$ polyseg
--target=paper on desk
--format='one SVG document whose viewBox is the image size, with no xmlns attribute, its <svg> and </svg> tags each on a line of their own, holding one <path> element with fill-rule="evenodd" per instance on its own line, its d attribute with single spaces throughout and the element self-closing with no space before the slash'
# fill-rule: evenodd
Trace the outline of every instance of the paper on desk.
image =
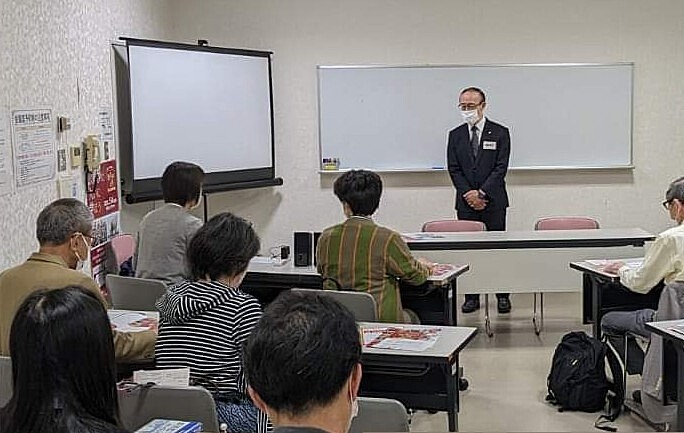
<svg viewBox="0 0 684 433">
<path fill-rule="evenodd" d="M 118 310 L 109 310 L 108 315 L 112 328 L 120 332 L 140 332 L 152 329 L 156 329 L 159 320 L 144 313 Z"/>
<path fill-rule="evenodd" d="M 138 370 L 133 373 L 133 381 L 140 384 L 153 383 L 164 386 L 176 386 L 185 387 L 189 386 L 190 368 L 177 368 L 173 369 L 147 370 Z"/>
<path fill-rule="evenodd" d="M 363 328 L 363 341 L 365 347 L 381 349 L 401 350 L 410 351 L 423 351 L 433 346 L 437 340 L 441 332 L 440 328 L 384 327 L 386 328 Z"/>
<path fill-rule="evenodd" d="M 616 259 L 612 260 L 600 259 L 586 260 L 586 262 L 594 266 L 601 267 L 605 266 L 613 262 L 619 261 L 625 263 L 623 264 L 631 269 L 635 269 L 641 267 L 643 263 L 643 258 L 635 258 L 631 259 Z"/>
<path fill-rule="evenodd" d="M 434 264 L 431 272 L 431 276 L 436 277 L 438 277 L 446 275 L 452 272 L 456 269 L 456 267 L 450 264 L 442 264 L 436 263 L 438 264 Z"/>
<path fill-rule="evenodd" d="M 418 232 L 414 233 L 405 233 L 401 235 L 404 240 L 414 240 L 435 239 L 439 239 L 444 238 L 444 236 L 433 232 Z"/>
</svg>

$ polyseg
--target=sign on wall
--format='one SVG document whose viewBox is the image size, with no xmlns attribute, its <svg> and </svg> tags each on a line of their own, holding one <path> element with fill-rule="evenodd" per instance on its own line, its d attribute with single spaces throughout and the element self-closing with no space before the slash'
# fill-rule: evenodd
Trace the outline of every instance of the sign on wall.
<svg viewBox="0 0 684 433">
<path fill-rule="evenodd" d="M 14 170 L 17 187 L 23 187 L 55 179 L 56 171 L 55 129 L 52 116 L 52 109 L 36 109 L 34 110 L 17 110 L 12 112 L 11 123 L 14 163 Z"/>
</svg>

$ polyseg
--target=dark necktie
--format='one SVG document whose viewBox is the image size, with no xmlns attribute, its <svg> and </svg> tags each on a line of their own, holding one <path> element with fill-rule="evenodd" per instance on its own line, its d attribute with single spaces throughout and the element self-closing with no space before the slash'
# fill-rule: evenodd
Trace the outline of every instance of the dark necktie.
<svg viewBox="0 0 684 433">
<path fill-rule="evenodd" d="M 479 141 L 478 130 L 477 126 L 473 126 L 472 129 L 471 143 L 470 141 L 472 151 L 475 158 L 477 157 L 479 149 Z"/>
</svg>

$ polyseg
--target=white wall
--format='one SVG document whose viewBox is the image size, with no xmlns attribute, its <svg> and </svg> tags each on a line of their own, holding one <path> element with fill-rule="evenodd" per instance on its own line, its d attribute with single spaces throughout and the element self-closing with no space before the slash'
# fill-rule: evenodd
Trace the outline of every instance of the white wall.
<svg viewBox="0 0 684 433">
<path fill-rule="evenodd" d="M 163 38 L 168 19 L 163 2 L 156 0 L 112 0 L 102 1 L 80 0 L 0 0 L 0 107 L 7 110 L 43 107 L 52 107 L 54 116 L 63 115 L 71 118 L 73 128 L 68 134 L 68 143 L 78 143 L 86 133 L 99 133 L 96 116 L 99 107 L 112 105 L 109 43 L 120 36 Z M 12 195 L 0 197 L 0 269 L 20 263 L 38 246 L 35 237 L 35 220 L 40 209 L 57 197 L 56 181 L 16 191 Z"/>
<path fill-rule="evenodd" d="M 229 210 L 254 221 L 266 247 L 281 243 L 291 243 L 292 230 L 323 228 L 343 218 L 331 189 L 332 177 L 318 174 L 316 64 L 448 64 L 635 61 L 634 116 L 634 171 L 590 172 L 546 172 L 510 173 L 508 179 L 512 205 L 508 220 L 510 229 L 530 229 L 538 216 L 580 214 L 596 216 L 604 227 L 638 226 L 658 232 L 670 224 L 660 202 L 669 180 L 684 174 L 682 147 L 683 140 L 684 42 L 680 31 L 684 8 L 682 0 L 515 0 L 286 0 L 215 0 L 195 1 L 171 0 L 172 39 L 186 42 L 205 37 L 212 45 L 272 50 L 274 71 L 277 175 L 284 177 L 283 187 L 224 193 L 210 196 L 210 213 Z M 446 174 L 384 175 L 386 189 L 377 219 L 382 223 L 405 231 L 418 230 L 424 220 L 453 216 L 454 191 Z M 123 228 L 134 232 L 140 217 L 154 204 L 126 207 Z M 586 104 L 601 105 L 601 101 L 586 95 Z M 535 100 L 520 100 L 521 111 Z M 454 125 L 460 121 L 454 112 Z"/>
</svg>

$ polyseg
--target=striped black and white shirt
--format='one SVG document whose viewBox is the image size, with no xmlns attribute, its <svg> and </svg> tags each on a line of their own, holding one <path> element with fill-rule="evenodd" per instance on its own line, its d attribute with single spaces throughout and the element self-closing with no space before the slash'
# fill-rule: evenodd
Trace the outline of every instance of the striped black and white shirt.
<svg viewBox="0 0 684 433">
<path fill-rule="evenodd" d="M 155 351 L 156 363 L 159 368 L 190 367 L 191 378 L 209 382 L 215 385 L 215 390 L 210 386 L 205 386 L 212 391 L 227 392 L 235 392 L 246 395 L 246 382 L 242 364 L 242 346 L 257 323 L 261 315 L 261 308 L 256 299 L 240 290 L 215 281 L 211 282 L 194 281 L 181 283 L 170 288 L 166 295 L 159 299 L 156 305 L 160 313 L 159 331 Z"/>
</svg>

